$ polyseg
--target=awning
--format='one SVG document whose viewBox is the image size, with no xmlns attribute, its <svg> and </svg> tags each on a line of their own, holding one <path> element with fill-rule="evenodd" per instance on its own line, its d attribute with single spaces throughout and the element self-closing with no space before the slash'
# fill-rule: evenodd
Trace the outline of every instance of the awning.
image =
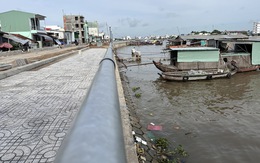
<svg viewBox="0 0 260 163">
<path fill-rule="evenodd" d="M 11 34 L 4 34 L 3 37 L 9 39 L 13 40 L 14 41 L 22 44 L 23 45 L 30 41 L 31 40 L 25 39 L 27 40 L 22 39 Z"/>
<path fill-rule="evenodd" d="M 44 38 L 46 42 L 47 41 L 53 41 L 53 38 L 47 35 L 43 34 L 42 34 L 37 33 L 33 35 L 37 35 Z"/>
<path fill-rule="evenodd" d="M 9 49 L 13 47 L 10 43 L 5 43 L 7 42 L 0 44 L 0 48 L 5 48 Z"/>
<path fill-rule="evenodd" d="M 58 45 L 62 45 L 62 44 L 58 39 L 54 39 L 54 40 Z"/>
</svg>

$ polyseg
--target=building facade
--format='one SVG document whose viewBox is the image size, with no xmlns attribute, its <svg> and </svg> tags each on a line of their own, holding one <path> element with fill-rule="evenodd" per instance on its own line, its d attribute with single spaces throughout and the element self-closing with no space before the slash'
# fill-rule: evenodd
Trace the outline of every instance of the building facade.
<svg viewBox="0 0 260 163">
<path fill-rule="evenodd" d="M 84 35 L 85 39 L 85 42 L 88 43 L 90 42 L 89 37 L 89 31 L 88 22 L 86 21 L 84 25 L 85 37 Z"/>
<path fill-rule="evenodd" d="M 102 36 L 100 36 L 99 29 L 99 25 L 97 21 L 93 21 L 95 22 L 88 22 L 88 26 L 89 42 L 90 42 L 94 43 L 99 42 L 102 40 Z"/>
<path fill-rule="evenodd" d="M 252 30 L 253 35 L 259 35 L 260 33 L 260 22 L 254 22 L 253 25 L 253 32 Z"/>
<path fill-rule="evenodd" d="M 84 21 L 84 17 L 80 15 L 64 15 L 63 17 L 64 29 L 65 31 L 72 32 L 72 42 L 74 42 L 76 41 L 80 43 L 85 43 L 85 33 L 84 26 L 85 22 Z"/>
<path fill-rule="evenodd" d="M 64 28 L 60 27 L 56 25 L 51 25 L 53 26 L 46 26 L 45 29 L 46 33 L 50 36 L 51 36 L 56 40 L 61 41 L 62 44 L 67 44 L 67 39 L 66 37 Z"/>
<path fill-rule="evenodd" d="M 0 14 L 0 21 L 1 31 L 11 34 L 19 34 L 23 36 L 31 39 L 37 42 L 37 46 L 40 48 L 44 46 L 52 46 L 53 44 L 53 40 L 52 38 L 48 36 L 43 27 L 41 27 L 41 23 L 44 23 L 45 17 L 45 16 L 37 14 L 31 13 L 16 10 L 13 10 L 1 13 Z"/>
</svg>

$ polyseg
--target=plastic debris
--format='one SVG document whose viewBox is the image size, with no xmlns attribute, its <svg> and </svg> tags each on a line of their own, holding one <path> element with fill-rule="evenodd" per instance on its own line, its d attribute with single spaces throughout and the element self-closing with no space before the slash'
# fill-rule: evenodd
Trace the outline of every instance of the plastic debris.
<svg viewBox="0 0 260 163">
<path fill-rule="evenodd" d="M 144 156 L 140 156 L 140 159 L 144 161 L 146 161 L 146 158 Z"/>
<path fill-rule="evenodd" d="M 143 140 L 141 140 L 143 139 L 137 136 L 135 136 L 135 140 L 138 142 L 142 143 L 143 145 L 147 145 L 147 142 Z"/>
<path fill-rule="evenodd" d="M 147 145 L 147 142 L 143 140 L 140 142 L 144 145 Z"/>
<path fill-rule="evenodd" d="M 162 126 L 158 125 L 150 125 L 152 124 L 148 125 L 147 129 L 149 130 L 153 130 L 160 131 L 162 130 Z"/>
<path fill-rule="evenodd" d="M 136 147 L 137 153 L 140 154 L 144 154 L 145 150 L 144 152 L 144 149 L 140 147 L 141 146 L 137 144 Z"/>
<path fill-rule="evenodd" d="M 141 138 L 136 136 L 135 138 L 137 142 L 141 142 L 143 140 Z"/>
<path fill-rule="evenodd" d="M 135 135 L 135 131 L 132 131 L 132 135 Z"/>
<path fill-rule="evenodd" d="M 148 139 L 149 137 L 151 141 L 155 140 L 156 137 L 155 136 L 151 131 L 148 131 L 147 133 Z"/>
<path fill-rule="evenodd" d="M 156 125 L 154 123 L 150 123 L 152 125 Z"/>
</svg>

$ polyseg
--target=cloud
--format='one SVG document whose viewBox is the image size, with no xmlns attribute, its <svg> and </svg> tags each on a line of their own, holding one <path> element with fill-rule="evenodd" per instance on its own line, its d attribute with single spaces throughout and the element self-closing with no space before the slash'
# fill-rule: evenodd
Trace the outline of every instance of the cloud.
<svg viewBox="0 0 260 163">
<path fill-rule="evenodd" d="M 142 24 L 142 27 L 146 27 L 149 26 L 149 23 L 146 23 Z"/>
<path fill-rule="evenodd" d="M 141 26 L 139 25 L 143 22 L 142 21 L 134 18 L 125 18 L 123 19 L 119 19 L 119 23 L 122 25 L 132 27 L 136 27 Z"/>
<path fill-rule="evenodd" d="M 166 17 L 169 18 L 174 18 L 179 17 L 181 16 L 177 14 L 172 12 L 168 12 L 167 14 L 166 12 Z"/>
</svg>

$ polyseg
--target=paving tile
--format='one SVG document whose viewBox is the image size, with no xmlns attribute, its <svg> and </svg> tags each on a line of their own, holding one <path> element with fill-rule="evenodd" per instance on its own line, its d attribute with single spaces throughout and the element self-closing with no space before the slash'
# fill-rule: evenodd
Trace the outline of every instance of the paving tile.
<svg viewBox="0 0 260 163">
<path fill-rule="evenodd" d="M 72 123 L 79 110 L 84 98 L 99 67 L 99 63 L 104 56 L 106 49 L 90 49 L 81 53 L 36 71 L 28 71 L 0 80 L 0 162 L 27 162 L 25 163 L 53 162 L 58 150 Z"/>
</svg>

